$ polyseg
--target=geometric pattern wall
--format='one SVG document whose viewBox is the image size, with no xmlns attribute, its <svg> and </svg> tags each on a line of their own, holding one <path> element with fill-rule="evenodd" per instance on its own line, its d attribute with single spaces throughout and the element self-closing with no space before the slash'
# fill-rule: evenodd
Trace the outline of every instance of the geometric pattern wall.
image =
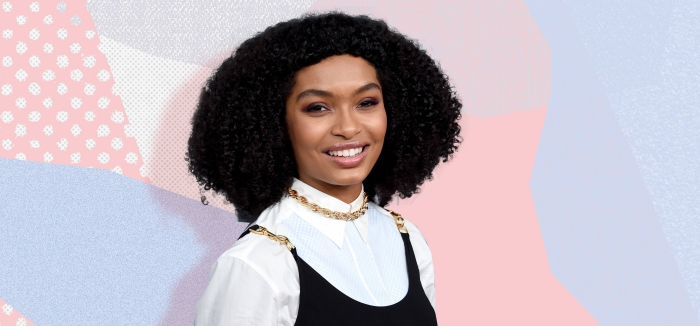
<svg viewBox="0 0 700 326">
<path fill-rule="evenodd" d="M 441 324 L 510 325 L 700 325 L 700 79 L 700 3 L 688 0 L 667 2 L 525 1 L 274 0 L 215 1 L 0 0 L 0 60 L 0 325 L 69 324 L 192 325 L 195 305 L 208 281 L 211 265 L 245 228 L 222 197 L 207 192 L 210 206 L 201 205 L 199 188 L 187 171 L 184 159 L 190 119 L 202 84 L 241 41 L 270 25 L 312 11 L 338 10 L 380 18 L 420 43 L 444 68 L 464 104 L 462 126 L 464 142 L 451 162 L 441 165 L 416 197 L 393 201 L 391 207 L 416 224 L 429 242 L 435 263 L 438 318 Z"/>
<path fill-rule="evenodd" d="M 3 47 L 1 72 L 2 96 L 0 100 L 2 126 L 0 130 L 3 151 L 1 157 L 48 163 L 100 168 L 109 170 L 148 182 L 147 178 L 139 173 L 143 163 L 132 131 L 132 127 L 116 90 L 112 72 L 105 56 L 100 50 L 98 37 L 89 12 L 78 3 L 44 1 L 40 2 L 9 1 L 3 3 L 2 17 Z"/>
</svg>

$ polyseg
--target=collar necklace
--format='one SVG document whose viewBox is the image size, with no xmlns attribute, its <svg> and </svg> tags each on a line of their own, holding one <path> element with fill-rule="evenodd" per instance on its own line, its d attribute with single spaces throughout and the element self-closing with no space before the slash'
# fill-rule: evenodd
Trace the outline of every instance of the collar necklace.
<svg viewBox="0 0 700 326">
<path fill-rule="evenodd" d="M 363 190 L 363 203 L 361 208 L 353 212 L 347 213 L 332 211 L 328 209 L 321 207 L 314 203 L 309 202 L 306 198 L 298 194 L 294 189 L 288 188 L 287 191 L 290 196 L 299 202 L 299 203 L 315 212 L 322 214 L 327 217 L 340 220 L 350 221 L 355 220 L 361 216 L 367 211 L 368 207 L 368 198 L 367 194 Z"/>
</svg>

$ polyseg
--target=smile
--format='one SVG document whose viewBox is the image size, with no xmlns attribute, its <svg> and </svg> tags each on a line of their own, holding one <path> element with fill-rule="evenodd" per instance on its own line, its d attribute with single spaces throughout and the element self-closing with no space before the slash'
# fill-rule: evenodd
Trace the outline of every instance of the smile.
<svg viewBox="0 0 700 326">
<path fill-rule="evenodd" d="M 327 154 L 331 156 L 338 157 L 353 157 L 363 152 L 364 148 L 365 147 L 357 147 L 359 148 L 354 148 L 350 149 L 335 151 L 328 151 Z"/>
<path fill-rule="evenodd" d="M 353 168 L 359 166 L 363 162 L 365 157 L 367 156 L 369 145 L 364 145 L 360 144 L 354 145 L 353 143 L 353 147 L 345 149 L 331 150 L 324 152 L 326 158 L 331 162 L 337 166 L 343 168 Z"/>
</svg>

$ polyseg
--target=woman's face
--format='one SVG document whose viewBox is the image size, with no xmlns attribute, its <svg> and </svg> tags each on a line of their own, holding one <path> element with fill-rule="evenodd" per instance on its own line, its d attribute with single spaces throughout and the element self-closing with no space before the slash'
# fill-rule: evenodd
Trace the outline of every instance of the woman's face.
<svg viewBox="0 0 700 326">
<path fill-rule="evenodd" d="M 286 102 L 286 116 L 291 143 L 298 168 L 299 179 L 319 190 L 330 193 L 339 186 L 355 185 L 358 189 L 373 167 L 381 152 L 386 131 L 387 119 L 384 106 L 381 86 L 377 78 L 375 69 L 364 59 L 347 55 L 337 55 L 325 59 L 317 64 L 306 67 L 297 72 L 294 86 Z"/>
</svg>

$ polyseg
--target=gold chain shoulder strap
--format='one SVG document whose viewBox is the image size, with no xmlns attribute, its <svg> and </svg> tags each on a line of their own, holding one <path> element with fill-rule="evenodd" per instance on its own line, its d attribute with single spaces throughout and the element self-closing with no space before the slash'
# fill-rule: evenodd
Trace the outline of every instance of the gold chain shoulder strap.
<svg viewBox="0 0 700 326">
<path fill-rule="evenodd" d="M 398 228 L 401 233 L 408 233 L 408 231 L 404 224 L 406 222 L 405 221 L 399 213 L 387 209 L 387 210 L 394 218 Z"/>
<path fill-rule="evenodd" d="M 269 238 L 286 246 L 290 251 L 296 247 L 289 241 L 289 240 L 286 236 L 278 235 L 273 234 L 264 227 L 257 225 L 258 229 L 250 228 L 249 229 L 250 232 L 256 234 L 266 236 Z M 409 233 L 405 225 L 405 221 L 399 213 L 386 209 L 394 217 L 398 230 L 402 233 Z"/>
<path fill-rule="evenodd" d="M 249 228 L 249 232 L 261 235 L 266 236 L 269 238 L 286 246 L 288 250 L 292 251 L 295 247 L 289 240 L 286 236 L 278 235 L 276 235 L 270 232 L 265 228 L 261 226 L 257 225 L 258 229 Z"/>
</svg>

